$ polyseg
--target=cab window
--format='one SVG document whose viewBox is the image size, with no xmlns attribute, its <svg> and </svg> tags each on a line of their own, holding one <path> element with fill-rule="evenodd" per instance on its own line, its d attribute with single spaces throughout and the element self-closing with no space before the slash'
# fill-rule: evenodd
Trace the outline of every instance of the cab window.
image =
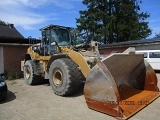
<svg viewBox="0 0 160 120">
<path fill-rule="evenodd" d="M 160 52 L 150 52 L 149 54 L 149 58 L 160 58 Z"/>
</svg>

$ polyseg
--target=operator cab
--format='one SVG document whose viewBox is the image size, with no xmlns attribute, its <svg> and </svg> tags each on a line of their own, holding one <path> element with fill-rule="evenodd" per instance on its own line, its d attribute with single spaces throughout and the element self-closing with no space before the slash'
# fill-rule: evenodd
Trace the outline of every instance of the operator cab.
<svg viewBox="0 0 160 120">
<path fill-rule="evenodd" d="M 70 30 L 74 28 L 68 27 L 67 27 L 56 25 L 50 25 L 45 27 L 41 29 L 40 28 L 42 35 L 42 39 L 40 47 L 40 54 L 43 55 L 52 55 L 56 53 L 57 44 L 59 46 L 70 46 L 71 44 Z"/>
<path fill-rule="evenodd" d="M 59 46 L 70 46 L 70 39 L 69 35 L 68 30 L 64 29 L 52 29 L 51 32 L 51 36 L 50 40 L 51 38 L 51 43 L 56 41 Z"/>
</svg>

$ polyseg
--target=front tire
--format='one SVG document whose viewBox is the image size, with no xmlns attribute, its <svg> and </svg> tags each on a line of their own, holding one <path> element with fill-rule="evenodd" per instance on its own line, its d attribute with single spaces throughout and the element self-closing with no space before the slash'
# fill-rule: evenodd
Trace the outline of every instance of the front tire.
<svg viewBox="0 0 160 120">
<path fill-rule="evenodd" d="M 78 70 L 78 66 L 70 59 L 66 58 L 60 58 L 62 59 L 58 59 L 54 61 L 53 61 L 49 69 L 49 81 L 52 88 L 55 93 L 56 94 L 61 96 L 65 96 L 70 95 L 74 93 L 78 90 L 80 85 L 80 81 L 83 77 L 83 76 L 79 69 Z"/>
<path fill-rule="evenodd" d="M 32 85 L 36 85 L 41 83 L 42 79 L 42 78 L 40 75 L 36 75 L 35 72 L 35 65 L 34 61 L 30 60 L 27 60 L 24 65 L 24 79 L 27 84 Z"/>
</svg>

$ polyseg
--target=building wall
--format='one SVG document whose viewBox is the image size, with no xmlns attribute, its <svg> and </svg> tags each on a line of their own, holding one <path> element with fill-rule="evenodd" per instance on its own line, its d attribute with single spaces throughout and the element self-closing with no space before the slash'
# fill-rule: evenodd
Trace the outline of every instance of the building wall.
<svg viewBox="0 0 160 120">
<path fill-rule="evenodd" d="M 118 47 L 116 46 L 110 47 L 106 48 L 108 47 L 104 48 L 99 48 L 99 51 L 102 57 L 102 54 L 104 58 L 105 57 L 109 55 L 110 55 L 110 53 L 118 51 L 116 52 L 122 52 L 129 48 L 130 47 L 135 47 L 135 50 L 160 50 L 160 42 L 155 42 L 157 43 L 152 42 L 154 43 L 139 44 L 135 45 L 130 44 L 132 45 Z"/>
<path fill-rule="evenodd" d="M 22 74 L 21 69 L 21 62 L 24 58 L 24 56 L 27 50 L 28 46 L 14 45 L 15 46 L 11 45 L 5 45 L 4 47 L 3 45 L 3 49 L 4 63 L 4 70 L 11 73 L 12 74 L 18 74 L 18 75 Z"/>
<path fill-rule="evenodd" d="M 3 52 L 3 48 L 4 47 L 0 46 L 0 73 L 4 73 L 4 65 Z"/>
<path fill-rule="evenodd" d="M 101 49 L 103 48 L 99 49 L 100 56 L 101 54 L 104 58 L 105 57 L 109 55 L 114 52 L 120 52 L 120 53 L 126 50 L 128 47 L 117 47 L 113 48 L 105 48 Z"/>
</svg>

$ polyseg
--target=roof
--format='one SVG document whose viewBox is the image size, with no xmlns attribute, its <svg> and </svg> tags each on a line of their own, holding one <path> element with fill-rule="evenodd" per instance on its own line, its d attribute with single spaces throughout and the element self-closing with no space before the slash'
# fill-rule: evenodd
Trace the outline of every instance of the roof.
<svg viewBox="0 0 160 120">
<path fill-rule="evenodd" d="M 24 38 L 17 30 L 14 26 L 15 25 L 11 24 L 9 25 L 0 25 L 0 38 Z"/>
<path fill-rule="evenodd" d="M 24 38 L 14 26 L 15 25 L 12 24 L 8 25 L 0 25 L 0 43 L 14 43 L 25 44 L 29 44 L 40 43 L 41 41 L 41 40 L 29 37 L 30 38 Z"/>
<path fill-rule="evenodd" d="M 123 42 L 109 44 L 101 45 L 99 45 L 99 48 L 102 49 L 107 47 L 111 48 L 109 47 L 123 47 L 127 46 L 125 47 L 131 46 L 135 46 L 140 44 L 144 44 L 157 43 L 157 42 L 160 43 L 160 38 L 154 38 L 150 39 L 146 39 L 140 40 L 135 40 Z"/>
<path fill-rule="evenodd" d="M 51 28 L 55 29 L 53 28 L 64 29 L 68 29 L 69 30 L 74 28 L 70 27 L 67 27 L 58 25 L 54 25 L 52 24 L 47 26 L 46 26 L 40 29 L 42 32 L 42 30 L 53 29 Z"/>
<path fill-rule="evenodd" d="M 10 38 L 6 37 L 4 38 L 0 38 L 0 43 L 13 43 L 26 44 L 34 44 L 42 42 L 41 41 L 41 40 L 33 38 Z"/>
</svg>

